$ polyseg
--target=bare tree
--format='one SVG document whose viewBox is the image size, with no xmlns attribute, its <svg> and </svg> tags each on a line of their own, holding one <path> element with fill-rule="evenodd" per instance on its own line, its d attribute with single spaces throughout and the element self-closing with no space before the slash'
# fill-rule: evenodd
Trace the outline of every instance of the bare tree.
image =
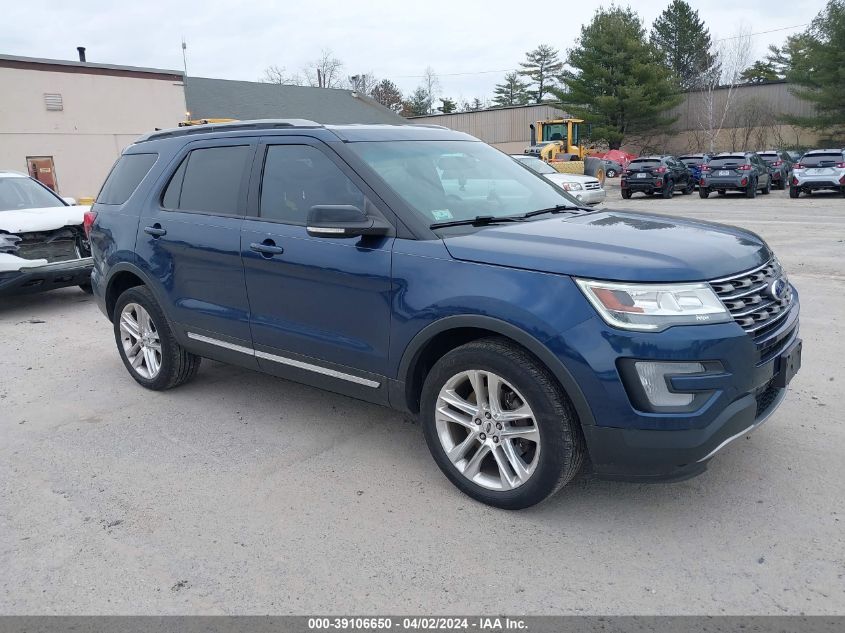
<svg viewBox="0 0 845 633">
<path fill-rule="evenodd" d="M 701 80 L 699 111 L 699 126 L 703 131 L 708 151 L 715 152 L 718 137 L 724 128 L 730 114 L 736 94 L 736 88 L 742 81 L 742 72 L 751 64 L 753 46 L 750 27 L 741 24 L 735 36 L 723 40 L 716 45 L 713 56 L 715 61 L 702 75 Z"/>
<path fill-rule="evenodd" d="M 440 85 L 439 80 L 432 67 L 429 66 L 425 68 L 421 86 L 425 91 L 427 95 L 428 105 L 428 113 L 433 113 L 434 109 L 433 105 L 435 100 L 438 95 L 441 88 Z"/>
<path fill-rule="evenodd" d="M 272 65 L 265 68 L 263 77 L 258 81 L 265 83 L 270 83 L 282 85 L 303 85 L 304 82 L 300 76 L 296 74 L 288 74 L 285 68 L 277 65 Z"/>
<path fill-rule="evenodd" d="M 333 52 L 329 49 L 323 49 L 318 59 L 310 63 L 303 71 L 307 80 L 307 84 L 313 87 L 333 88 L 337 88 L 342 86 L 344 80 L 342 72 L 343 68 L 343 62 L 334 56 Z"/>
</svg>

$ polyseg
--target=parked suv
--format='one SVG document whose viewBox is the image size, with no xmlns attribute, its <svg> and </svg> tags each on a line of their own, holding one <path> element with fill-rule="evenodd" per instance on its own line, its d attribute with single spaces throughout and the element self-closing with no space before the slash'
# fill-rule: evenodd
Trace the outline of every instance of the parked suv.
<svg viewBox="0 0 845 633">
<path fill-rule="evenodd" d="M 700 154 L 687 154 L 681 156 L 677 159 L 685 165 L 690 173 L 693 182 L 697 185 L 700 180 L 703 167 L 708 164 L 712 156 L 711 154 L 705 153 Z"/>
<path fill-rule="evenodd" d="M 794 166 L 793 176 L 790 188 L 790 198 L 798 198 L 801 192 L 809 195 L 815 190 L 830 190 L 839 191 L 845 198 L 845 149 L 821 149 L 808 151 Z"/>
<path fill-rule="evenodd" d="M 800 364 L 799 299 L 771 250 L 759 236 L 738 228 L 645 214 L 584 209 L 567 193 L 486 144 L 462 133 L 430 126 L 323 126 L 305 121 L 261 121 L 182 128 L 151 133 L 126 149 L 105 183 L 103 193 L 120 177 L 125 199 L 100 194 L 89 221 L 95 297 L 112 324 L 119 355 L 132 378 L 148 390 L 169 389 L 196 377 L 202 357 L 238 364 L 418 415 L 429 448 L 440 469 L 456 486 L 477 500 L 504 508 L 524 508 L 551 495 L 575 475 L 588 455 L 598 475 L 639 480 L 675 479 L 699 474 L 722 447 L 754 429 L 775 411 Z M 327 424 L 345 422 L 327 411 Z"/>
<path fill-rule="evenodd" d="M 712 191 L 717 191 L 719 195 L 725 195 L 727 191 L 743 191 L 748 199 L 756 197 L 758 189 L 763 195 L 771 192 L 772 181 L 770 171 L 767 165 L 756 153 L 724 153 L 718 154 L 711 159 L 708 165 L 702 167 L 702 174 L 699 183 L 699 193 L 701 198 L 707 198 Z"/>
<path fill-rule="evenodd" d="M 784 191 L 790 181 L 794 162 L 788 152 L 779 150 L 766 150 L 768 151 L 758 152 L 759 157 L 768 165 L 771 174 L 773 187 Z"/>
<path fill-rule="evenodd" d="M 649 195 L 659 194 L 664 198 L 671 198 L 674 192 L 678 190 L 685 195 L 693 192 L 695 184 L 691 177 L 687 168 L 683 163 L 671 156 L 651 156 L 637 158 L 631 161 L 621 177 L 620 184 L 623 199 L 629 199 L 633 193 L 639 191 Z"/>
</svg>

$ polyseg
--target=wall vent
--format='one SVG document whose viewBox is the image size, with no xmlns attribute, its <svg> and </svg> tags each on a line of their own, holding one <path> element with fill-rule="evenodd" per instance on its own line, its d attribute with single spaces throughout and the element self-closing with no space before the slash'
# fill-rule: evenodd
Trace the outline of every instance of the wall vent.
<svg viewBox="0 0 845 633">
<path fill-rule="evenodd" d="M 44 99 L 46 110 L 51 111 L 63 111 L 63 102 L 62 95 L 58 93 L 44 93 Z"/>
</svg>

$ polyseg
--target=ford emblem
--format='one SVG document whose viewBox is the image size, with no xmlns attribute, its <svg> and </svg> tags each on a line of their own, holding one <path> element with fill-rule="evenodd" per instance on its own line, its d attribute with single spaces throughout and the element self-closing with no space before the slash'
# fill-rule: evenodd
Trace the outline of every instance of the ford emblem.
<svg viewBox="0 0 845 633">
<path fill-rule="evenodd" d="M 786 277 L 782 276 L 772 282 L 769 288 L 769 293 L 773 299 L 780 301 L 784 301 L 788 299 L 791 292 L 789 283 Z"/>
</svg>

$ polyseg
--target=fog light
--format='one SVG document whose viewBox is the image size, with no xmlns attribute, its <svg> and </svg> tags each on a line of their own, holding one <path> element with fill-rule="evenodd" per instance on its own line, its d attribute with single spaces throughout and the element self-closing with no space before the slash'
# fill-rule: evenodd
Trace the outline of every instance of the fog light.
<svg viewBox="0 0 845 633">
<path fill-rule="evenodd" d="M 705 368 L 701 363 L 693 362 L 653 362 L 637 361 L 635 365 L 640 382 L 650 403 L 655 407 L 684 407 L 689 405 L 694 401 L 695 393 L 674 393 L 669 391 L 666 376 L 676 374 L 691 374 L 704 372 Z"/>
</svg>

